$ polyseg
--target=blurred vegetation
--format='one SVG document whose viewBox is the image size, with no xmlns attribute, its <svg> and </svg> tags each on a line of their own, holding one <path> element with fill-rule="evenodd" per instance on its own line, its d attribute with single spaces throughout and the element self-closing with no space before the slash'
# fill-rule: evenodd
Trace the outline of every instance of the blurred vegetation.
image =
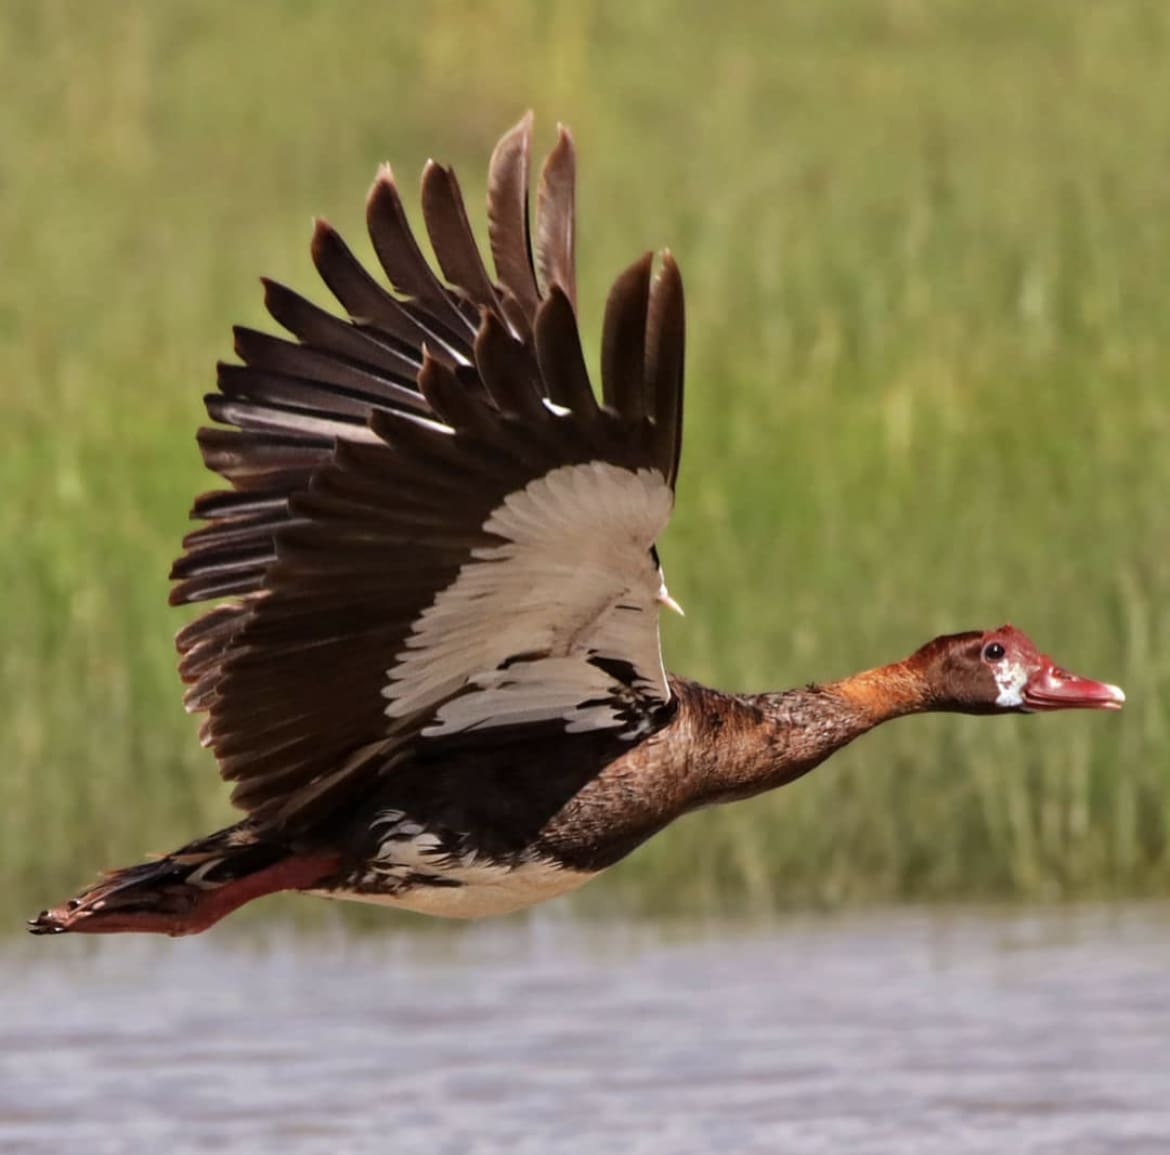
<svg viewBox="0 0 1170 1155">
<path fill-rule="evenodd" d="M 1170 502 L 1170 100 L 1170 7 L 1151 1 L 851 0 L 713 5 L 698 2 L 553 0 L 339 6 L 319 0 L 93 5 L 80 0 L 9 0 L 0 16 L 0 62 L 9 95 L 0 105 L 0 593 L 0 863 L 8 899 L 35 908 L 108 866 L 175 843 L 229 817 L 224 791 L 179 705 L 166 577 L 192 494 L 207 487 L 191 437 L 233 321 L 263 325 L 256 274 L 267 273 L 321 297 L 307 254 L 310 215 L 325 214 L 361 246 L 363 194 L 379 160 L 414 175 L 430 152 L 458 166 L 466 190 L 480 188 L 493 139 L 531 105 L 545 145 L 558 118 L 572 124 L 579 145 L 581 300 L 592 349 L 608 280 L 643 248 L 671 245 L 687 279 L 689 314 L 688 422 L 679 510 L 661 552 L 687 619 L 665 624 L 670 667 L 728 688 L 783 687 L 900 657 L 936 633 L 1015 622 L 1071 669 L 1124 684 L 1131 702 L 1121 716 L 905 720 L 867 738 L 811 777 L 768 798 L 687 818 L 581 896 L 583 907 L 671 910 L 914 897 L 1150 893 L 1170 882 Z"/>
</svg>

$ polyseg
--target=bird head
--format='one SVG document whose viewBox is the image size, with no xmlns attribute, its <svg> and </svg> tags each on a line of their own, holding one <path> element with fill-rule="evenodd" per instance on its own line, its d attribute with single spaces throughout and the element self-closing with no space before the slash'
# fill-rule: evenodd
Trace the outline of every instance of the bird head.
<svg viewBox="0 0 1170 1155">
<path fill-rule="evenodd" d="M 1041 712 L 1065 709 L 1120 709 L 1126 698 L 1119 686 L 1070 673 L 1040 651 L 1024 632 L 1008 624 L 989 631 L 974 631 L 940 637 L 924 646 L 912 658 L 929 688 L 933 709 L 976 714 Z"/>
</svg>

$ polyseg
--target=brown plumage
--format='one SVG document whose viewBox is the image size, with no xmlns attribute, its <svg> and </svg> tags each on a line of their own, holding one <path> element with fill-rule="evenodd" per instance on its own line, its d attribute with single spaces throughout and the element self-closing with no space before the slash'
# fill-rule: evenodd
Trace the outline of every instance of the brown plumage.
<svg viewBox="0 0 1170 1155">
<path fill-rule="evenodd" d="M 312 260 L 348 317 L 335 316 L 281 285 L 264 281 L 267 311 L 294 339 L 236 329 L 237 364 L 222 364 L 198 441 L 205 461 L 230 487 L 200 496 L 173 575 L 173 603 L 218 602 L 176 638 L 188 710 L 205 714 L 199 737 L 213 752 L 244 819 L 156 861 L 116 872 L 30 923 L 33 932 L 200 931 L 251 898 L 283 888 L 378 902 L 436 914 L 469 916 L 517 909 L 579 885 L 681 814 L 700 806 L 747 797 L 794 780 L 865 731 L 893 717 L 931 710 L 983 713 L 1120 706 L 1119 689 L 1066 674 L 1012 627 L 938 638 L 905 660 L 828 684 L 774 694 L 730 696 L 664 673 L 658 649 L 657 608 L 671 605 L 654 544 L 672 509 L 681 445 L 685 322 L 681 276 L 670 254 L 642 256 L 615 280 L 604 311 L 600 402 L 590 382 L 576 322 L 574 145 L 564 128 L 540 173 L 533 235 L 528 208 L 531 117 L 502 138 L 490 161 L 487 219 L 494 280 L 483 263 L 454 173 L 430 161 L 422 177 L 423 219 L 439 271 L 432 269 L 411 231 L 391 169 L 380 169 L 367 203 L 368 232 L 390 289 L 371 277 L 328 224 L 316 224 Z"/>
</svg>

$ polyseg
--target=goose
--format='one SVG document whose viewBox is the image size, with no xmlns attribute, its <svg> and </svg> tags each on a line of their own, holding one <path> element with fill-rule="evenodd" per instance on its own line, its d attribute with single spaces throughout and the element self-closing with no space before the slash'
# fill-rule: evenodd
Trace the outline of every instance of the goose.
<svg viewBox="0 0 1170 1155">
<path fill-rule="evenodd" d="M 496 276 L 488 274 L 453 170 L 428 161 L 421 178 L 421 206 L 434 266 L 412 235 L 392 170 L 380 168 L 367 201 L 368 232 L 390 288 L 370 275 L 328 223 L 316 221 L 310 253 L 343 318 L 266 279 L 266 309 L 292 339 L 237 327 L 234 364 L 221 363 L 198 442 L 205 464 L 228 484 L 194 500 L 195 528 L 173 568 L 172 604 L 213 603 L 176 636 L 187 710 L 205 715 L 199 730 L 244 817 L 157 859 L 112 872 L 29 922 L 32 933 L 201 932 L 253 898 L 289 890 L 461 919 L 509 913 L 580 887 L 683 814 L 790 784 L 876 725 L 914 713 L 1009 714 L 1122 707 L 1122 689 L 1064 671 L 1012 625 L 935 637 L 906 658 L 835 681 L 777 692 L 726 694 L 664 671 L 657 628 L 660 609 L 674 609 L 655 543 L 671 515 L 680 460 L 684 364 L 684 286 L 671 253 L 643 254 L 615 280 L 604 310 L 598 397 L 585 367 L 576 315 L 575 146 L 563 126 L 539 174 L 534 213 L 529 208 L 531 112 L 496 144 L 487 175 L 488 242 Z"/>
</svg>

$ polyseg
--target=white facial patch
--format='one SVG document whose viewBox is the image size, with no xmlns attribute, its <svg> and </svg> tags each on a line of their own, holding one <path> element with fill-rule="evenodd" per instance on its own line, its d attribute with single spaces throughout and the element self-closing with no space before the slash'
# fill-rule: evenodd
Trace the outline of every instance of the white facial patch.
<svg viewBox="0 0 1170 1155">
<path fill-rule="evenodd" d="M 996 664 L 992 671 L 999 691 L 995 704 L 1005 709 L 1024 708 L 1023 699 L 1023 692 L 1029 678 L 1029 672 L 1022 664 L 1005 660 Z"/>
</svg>

